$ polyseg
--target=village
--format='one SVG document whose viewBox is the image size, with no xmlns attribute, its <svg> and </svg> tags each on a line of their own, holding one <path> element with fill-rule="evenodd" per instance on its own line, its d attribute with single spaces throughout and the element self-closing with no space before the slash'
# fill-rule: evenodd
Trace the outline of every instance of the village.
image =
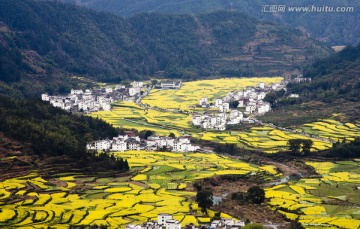
<svg viewBox="0 0 360 229">
<path fill-rule="evenodd" d="M 268 86 L 264 83 L 260 83 L 255 87 L 246 87 L 246 89 L 235 92 L 229 92 L 225 97 L 217 99 L 213 102 L 211 102 L 206 98 L 202 98 L 199 102 L 199 106 L 203 108 L 209 109 L 201 114 L 193 115 L 192 120 L 193 126 L 198 126 L 204 129 L 211 129 L 225 131 L 228 125 L 236 125 L 242 123 L 255 123 L 257 120 L 253 117 L 263 115 L 271 110 L 271 106 L 270 103 L 263 101 L 269 91 L 275 91 L 286 90 L 286 84 L 272 84 Z M 297 98 L 295 94 L 290 96 Z M 248 115 L 246 119 L 244 115 Z"/>
<path fill-rule="evenodd" d="M 101 110 L 111 110 L 111 103 L 118 101 L 135 101 L 139 99 L 142 95 L 144 93 L 145 85 L 141 82 L 134 81 L 131 87 L 126 87 L 123 85 L 115 85 L 114 87 L 96 88 L 92 90 L 91 89 L 81 90 L 76 90 L 72 89 L 70 94 L 62 96 L 60 95 L 55 96 L 51 96 L 47 94 L 42 94 L 42 100 L 50 103 L 52 106 L 60 108 L 67 111 L 84 113 L 88 113 L 95 112 Z"/>
<path fill-rule="evenodd" d="M 170 229 L 196 229 L 200 228 L 192 224 L 186 225 L 183 228 L 179 221 L 175 220 L 171 214 L 158 214 L 158 220 L 156 221 L 152 221 L 146 222 L 141 225 L 128 224 L 125 229 L 163 229 L 161 228 Z M 229 218 L 222 218 L 217 220 L 213 220 L 210 224 L 211 225 L 202 225 L 201 229 L 202 228 L 215 229 L 237 229 L 241 228 L 245 226 L 245 222 L 243 221 L 237 221 L 233 219 Z"/>
<path fill-rule="evenodd" d="M 194 152 L 200 150 L 199 146 L 192 145 L 190 141 L 191 136 L 182 136 L 177 138 L 175 137 L 170 137 L 150 136 L 146 139 L 142 139 L 138 136 L 135 136 L 135 134 L 130 133 L 125 135 L 120 135 L 117 137 L 112 138 L 114 139 L 101 140 L 93 142 L 87 144 L 87 150 L 112 151 L 123 152 L 129 150 L 142 150 L 155 151 L 162 150 L 166 151 L 183 152 Z"/>
</svg>

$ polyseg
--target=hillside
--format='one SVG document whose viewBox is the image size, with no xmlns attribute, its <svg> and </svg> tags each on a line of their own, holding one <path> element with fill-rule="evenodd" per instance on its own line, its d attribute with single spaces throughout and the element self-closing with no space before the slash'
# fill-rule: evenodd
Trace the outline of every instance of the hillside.
<svg viewBox="0 0 360 229">
<path fill-rule="evenodd" d="M 69 80 L 68 75 L 80 75 L 107 82 L 117 82 L 128 79 L 143 79 L 159 71 L 164 71 L 167 77 L 196 78 L 212 75 L 241 76 L 252 76 L 257 75 L 270 76 L 299 71 L 303 65 L 319 57 L 327 56 L 331 51 L 297 30 L 258 21 L 241 13 L 218 12 L 194 16 L 184 15 L 143 14 L 127 19 L 104 13 L 98 13 L 91 10 L 57 2 L 18 0 L 12 1 L 0 1 L 0 48 L 6 50 L 1 55 L 12 55 L 1 62 L 2 81 L 13 84 L 15 88 L 23 92 L 30 88 L 38 93 L 42 91 L 59 92 L 65 91 L 74 85 L 73 80 Z"/>
<path fill-rule="evenodd" d="M 275 112 L 263 118 L 265 120 L 279 122 L 277 123 L 286 122 L 289 124 L 294 121 L 294 123 L 301 122 L 305 120 L 309 121 L 314 120 L 320 117 L 328 117 L 335 113 L 338 114 L 345 114 L 350 120 L 359 120 L 360 108 L 360 45 L 355 47 L 349 46 L 342 51 L 324 59 L 316 61 L 315 63 L 304 70 L 304 77 L 312 77 L 312 82 L 288 85 L 289 93 L 295 93 L 300 94 L 300 99 L 296 100 L 280 98 L 276 106 Z M 276 117 L 282 117 L 281 120 Z M 345 117 L 339 116 L 340 119 Z M 283 118 L 285 115 L 286 119 Z"/>
<path fill-rule="evenodd" d="M 1 159 L 0 163 L 1 170 L 11 165 L 17 168 L 25 166 L 27 169 L 39 166 L 41 163 L 50 164 L 52 160 L 54 164 L 71 162 L 78 170 L 85 170 L 90 168 L 93 172 L 97 171 L 112 170 L 125 171 L 123 163 L 114 158 L 104 155 L 97 155 L 87 152 L 86 147 L 87 142 L 98 139 L 102 139 L 117 136 L 118 132 L 115 128 L 101 120 L 72 114 L 51 106 L 38 100 L 27 100 L 11 99 L 4 96 L 0 96 L 0 158 L 10 158 L 5 164 Z M 76 169 L 70 167 L 64 166 L 68 169 Z"/>
<path fill-rule="evenodd" d="M 99 0 L 62 0 L 68 2 L 86 6 L 97 10 L 113 12 L 119 15 L 127 17 L 146 12 L 154 12 L 176 14 L 195 14 L 220 10 L 237 10 L 242 11 L 256 18 L 265 19 L 275 22 L 287 24 L 293 26 L 300 26 L 304 28 L 315 37 L 324 41 L 332 45 L 355 44 L 360 42 L 359 36 L 360 32 L 360 27 L 355 22 L 360 20 L 360 14 L 358 8 L 360 4 L 358 0 L 346 0 L 336 1 L 322 0 L 318 1 L 310 0 L 304 0 L 300 2 L 295 0 L 273 0 L 269 1 L 261 0 L 255 0 L 251 1 L 243 0 L 185 0 L 175 0 L 171 1 L 161 0 L 139 0 L 135 1 Z M 291 6 L 333 6 L 337 7 L 348 6 L 355 6 L 354 13 L 296 13 L 292 12 L 278 13 L 261 13 L 262 6 L 271 4 Z"/>
</svg>

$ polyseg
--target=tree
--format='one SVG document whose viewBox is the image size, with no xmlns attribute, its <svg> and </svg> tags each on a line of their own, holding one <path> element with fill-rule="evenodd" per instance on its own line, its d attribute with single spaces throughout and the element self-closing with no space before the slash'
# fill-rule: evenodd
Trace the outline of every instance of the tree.
<svg viewBox="0 0 360 229">
<path fill-rule="evenodd" d="M 289 150 L 293 153 L 298 153 L 300 152 L 301 144 L 301 139 L 290 139 L 289 141 L 288 139 Z"/>
<path fill-rule="evenodd" d="M 292 153 L 296 153 L 297 154 L 301 152 L 304 155 L 310 153 L 311 148 L 313 144 L 313 141 L 309 139 L 291 139 L 288 141 L 289 149 Z"/>
<path fill-rule="evenodd" d="M 158 83 L 159 82 L 155 79 L 151 81 L 152 86 L 156 86 Z"/>
<path fill-rule="evenodd" d="M 236 109 L 238 107 L 239 103 L 239 101 L 231 101 L 229 105 L 230 107 L 231 108 Z"/>
<path fill-rule="evenodd" d="M 169 136 L 171 138 L 175 138 L 176 137 L 174 133 L 170 133 Z"/>
<path fill-rule="evenodd" d="M 261 204 L 265 199 L 265 192 L 261 187 L 257 186 L 253 186 L 248 189 L 247 194 L 248 199 L 253 203 L 257 204 Z"/>
<path fill-rule="evenodd" d="M 197 202 L 199 207 L 200 207 L 202 212 L 207 213 L 207 208 L 213 206 L 213 193 L 212 191 L 208 189 L 204 189 L 197 192 L 196 198 L 196 202 Z"/>
<path fill-rule="evenodd" d="M 310 153 L 311 147 L 312 149 L 313 141 L 309 139 L 305 140 L 303 140 L 302 146 L 302 150 L 303 154 L 307 154 Z"/>
<path fill-rule="evenodd" d="M 246 229 L 263 229 L 264 227 L 260 224 L 248 224 L 243 228 Z"/>
</svg>

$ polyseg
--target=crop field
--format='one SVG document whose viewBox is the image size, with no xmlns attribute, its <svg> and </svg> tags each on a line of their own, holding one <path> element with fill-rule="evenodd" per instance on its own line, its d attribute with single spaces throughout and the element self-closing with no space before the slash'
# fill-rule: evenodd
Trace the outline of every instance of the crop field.
<svg viewBox="0 0 360 229">
<path fill-rule="evenodd" d="M 65 174 L 45 179 L 34 173 L 27 176 L 10 179 L 0 182 L 0 227 L 33 228 L 43 228 L 49 226 L 60 228 L 68 228 L 68 225 L 78 226 L 83 225 L 107 225 L 113 228 L 122 228 L 129 223 L 141 223 L 151 219 L 156 219 L 158 213 L 170 213 L 184 225 L 188 223 L 208 223 L 215 212 L 209 210 L 209 215 L 204 215 L 193 200 L 195 193 L 184 190 L 193 180 L 224 174 L 239 174 L 258 173 L 264 176 L 279 176 L 273 166 L 266 166 L 259 167 L 226 157 L 213 154 L 185 154 L 165 152 L 154 152 L 130 151 L 128 152 L 115 154 L 127 159 L 134 172 L 132 176 L 113 178 L 100 178 L 92 177 L 82 174 Z M 222 217 L 232 217 L 223 213 Z M 194 215 L 188 215 L 191 211 Z"/>
<path fill-rule="evenodd" d="M 328 149 L 333 145 L 330 142 L 316 137 L 326 138 L 335 141 L 344 139 L 351 140 L 356 136 L 360 136 L 360 125 L 351 123 L 342 123 L 333 119 L 325 119 L 312 123 L 306 124 L 298 128 L 297 131 L 309 134 L 314 136 L 311 137 L 297 133 L 275 129 L 267 126 L 259 127 L 254 127 L 247 131 L 204 131 L 199 128 L 192 126 L 191 119 L 193 114 L 178 113 L 172 109 L 180 109 L 185 110 L 198 103 L 199 98 L 206 97 L 210 99 L 218 98 L 230 91 L 239 90 L 247 86 L 256 86 L 259 82 L 272 83 L 277 83 L 281 81 L 281 78 L 253 78 L 249 79 L 229 79 L 207 80 L 188 82 L 179 90 L 153 90 L 148 97 L 143 98 L 143 103 L 147 104 L 153 107 L 157 106 L 167 110 L 161 111 L 153 109 L 146 109 L 139 106 L 132 102 L 119 102 L 113 105 L 113 111 L 101 111 L 90 114 L 91 116 L 100 118 L 117 127 L 128 129 L 135 129 L 139 131 L 146 130 L 154 131 L 157 135 L 168 136 L 171 132 L 177 136 L 185 134 L 190 134 L 195 138 L 223 143 L 233 143 L 245 148 L 251 149 L 260 150 L 270 153 L 288 149 L 287 143 L 289 139 L 299 138 L 304 139 L 310 139 L 314 142 L 313 151 Z"/>
<path fill-rule="evenodd" d="M 209 101 L 213 101 L 218 98 L 225 96 L 229 92 L 234 91 L 238 91 L 245 88 L 248 86 L 256 87 L 258 83 L 263 82 L 267 85 L 273 83 L 279 83 L 284 79 L 280 77 L 273 77 L 271 78 L 230 78 L 211 80 L 203 80 L 183 83 L 183 85 L 180 90 L 175 91 L 173 90 L 153 90 L 147 97 L 143 99 L 143 103 L 149 105 L 153 107 L 159 107 L 167 109 L 193 110 L 194 105 L 197 105 L 202 98 L 208 98 Z"/>
<path fill-rule="evenodd" d="M 168 136 L 171 132 L 178 136 L 184 134 L 190 134 L 195 138 L 223 143 L 233 143 L 249 149 L 256 149 L 271 153 L 281 150 L 285 150 L 288 148 L 287 143 L 289 139 L 297 138 L 310 139 L 314 141 L 313 150 L 323 150 L 331 147 L 331 143 L 314 138 L 310 138 L 300 134 L 296 134 L 286 131 L 278 130 L 267 126 L 259 127 L 254 127 L 247 131 L 222 131 L 224 132 L 214 131 L 202 132 L 202 130 L 195 127 L 191 126 L 191 115 L 166 112 L 162 112 L 154 110 L 145 110 L 134 103 L 130 102 L 119 102 L 112 111 L 101 111 L 90 114 L 94 117 L 100 118 L 112 124 L 116 127 L 120 127 L 128 129 L 135 129 L 139 131 L 146 130 L 152 130 L 158 135 Z"/>
<path fill-rule="evenodd" d="M 356 136 L 360 136 L 360 125 L 351 123 L 342 123 L 338 121 L 331 119 L 323 119 L 313 123 L 303 125 L 302 128 L 303 131 L 309 133 L 320 136 L 325 138 L 329 138 L 335 141 L 342 141 L 343 139 L 350 140 L 354 140 L 355 135 Z"/>
<path fill-rule="evenodd" d="M 302 179 L 273 187 L 266 190 L 266 197 L 270 199 L 269 205 L 272 209 L 276 209 L 288 218 L 293 220 L 297 219 L 301 223 L 307 228 L 339 228 L 358 229 L 360 226 L 360 213 L 359 209 L 360 201 L 360 160 L 331 163 L 332 162 L 308 162 L 307 164 L 314 167 L 321 176 L 320 178 L 310 178 Z"/>
<path fill-rule="evenodd" d="M 202 134 L 198 134 L 201 139 L 223 143 L 228 143 L 239 144 L 239 146 L 243 146 L 250 149 L 256 149 L 261 150 L 265 152 L 272 153 L 276 152 L 280 150 L 284 150 L 288 149 L 287 143 L 289 139 L 294 139 L 298 138 L 303 139 L 311 139 L 314 143 L 313 150 L 322 150 L 330 148 L 332 145 L 331 143 L 312 138 L 298 134 L 293 133 L 272 128 L 272 127 L 265 126 L 263 127 L 254 127 L 247 131 L 230 131 L 221 133 L 217 132 L 207 132 Z"/>
<path fill-rule="evenodd" d="M 173 133 L 177 135 L 181 135 L 180 133 L 190 132 L 189 131 L 193 132 L 200 131 L 191 126 L 191 115 L 183 114 L 157 111 L 152 109 L 146 110 L 138 106 L 132 102 L 118 102 L 114 107 L 112 111 L 102 111 L 91 113 L 91 116 L 94 117 L 100 118 L 117 127 L 128 129 L 137 129 L 138 131 L 147 130 L 155 131 L 158 135 L 169 135 L 169 133 Z"/>
</svg>

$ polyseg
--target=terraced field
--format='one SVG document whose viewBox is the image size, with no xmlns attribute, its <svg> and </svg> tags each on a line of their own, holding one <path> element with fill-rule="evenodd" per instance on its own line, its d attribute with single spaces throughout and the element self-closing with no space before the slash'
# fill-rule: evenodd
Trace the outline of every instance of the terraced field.
<svg viewBox="0 0 360 229">
<path fill-rule="evenodd" d="M 175 91 L 173 90 L 153 90 L 147 97 L 143 99 L 143 103 L 149 105 L 153 107 L 158 107 L 168 109 L 193 110 L 195 104 L 196 106 L 203 97 L 208 98 L 209 101 L 213 101 L 218 98 L 225 96 L 229 92 L 234 91 L 238 91 L 247 87 L 248 86 L 254 87 L 258 85 L 258 83 L 263 82 L 268 85 L 272 83 L 279 83 L 284 79 L 281 77 L 273 77 L 269 78 L 229 78 L 210 80 L 204 80 L 188 82 L 185 82 L 180 90 Z"/>
<path fill-rule="evenodd" d="M 326 138 L 329 138 L 335 141 L 341 141 L 345 139 L 348 140 L 354 140 L 354 137 L 359 136 L 360 136 L 360 127 L 358 124 L 348 123 L 342 123 L 338 121 L 331 119 L 324 119 L 313 123 L 303 125 L 301 128 L 303 131 L 309 133 Z"/>
<path fill-rule="evenodd" d="M 273 187 L 266 190 L 266 197 L 270 199 L 269 205 L 274 209 L 276 209 L 290 219 L 297 220 L 307 228 L 341 228 L 358 229 L 360 226 L 360 159 L 355 161 L 339 162 L 335 163 L 327 162 L 308 162 L 307 164 L 314 167 L 321 176 L 320 178 L 308 178 L 286 184 Z"/>
<path fill-rule="evenodd" d="M 224 143 L 234 143 L 249 149 L 256 149 L 271 153 L 287 149 L 287 140 L 295 138 L 310 139 L 314 142 L 313 151 L 327 149 L 331 147 L 331 142 L 300 134 L 287 131 L 278 130 L 267 126 L 252 128 L 248 131 L 225 131 L 223 132 L 213 131 L 206 132 L 191 125 L 192 114 L 180 113 L 174 113 L 173 109 L 179 109 L 193 111 L 193 106 L 196 105 L 201 98 L 206 97 L 211 100 L 223 96 L 230 91 L 239 90 L 248 86 L 256 86 L 259 82 L 272 83 L 277 83 L 281 81 L 281 78 L 252 78 L 250 79 L 229 79 L 207 80 L 188 82 L 178 91 L 170 90 L 153 90 L 148 97 L 143 98 L 143 103 L 163 108 L 168 111 L 160 111 L 152 109 L 145 109 L 131 102 L 120 102 L 114 105 L 113 111 L 101 111 L 90 114 L 91 116 L 100 118 L 116 126 L 128 129 L 147 130 L 151 130 L 160 135 L 169 135 L 171 132 L 178 136 L 184 134 L 190 134 L 196 138 Z M 342 123 L 333 119 L 324 119 L 314 123 L 306 124 L 298 128 L 297 130 L 311 135 L 336 141 L 346 139 L 351 140 L 356 136 L 360 136 L 360 125 L 356 123 Z"/>
<path fill-rule="evenodd" d="M 313 149 L 314 151 L 328 149 L 333 145 L 331 143 L 302 135 L 276 129 L 266 126 L 263 127 L 254 127 L 247 131 L 230 131 L 221 133 L 215 132 L 208 132 L 197 135 L 204 140 L 213 141 L 223 143 L 230 143 L 237 144 L 242 147 L 243 146 L 250 149 L 256 149 L 261 150 L 265 152 L 272 153 L 278 152 L 280 150 L 285 150 L 289 148 L 287 144 L 289 139 L 310 139 L 314 142 Z"/>
<path fill-rule="evenodd" d="M 223 174 L 240 174 L 257 173 L 266 176 L 277 176 L 274 166 L 265 166 L 259 167 L 226 157 L 213 154 L 184 154 L 164 152 L 152 152 L 130 151 L 123 153 L 114 153 L 128 159 L 134 173 L 132 176 L 115 178 L 96 178 L 81 174 L 65 174 L 45 179 L 34 173 L 27 176 L 10 179 L 0 182 L 0 227 L 39 228 L 50 226 L 58 228 L 68 228 L 68 225 L 108 225 L 114 228 L 121 228 L 130 223 L 141 223 L 151 219 L 156 219 L 158 213 L 170 213 L 184 225 L 188 223 L 208 223 L 215 212 L 209 211 L 209 215 L 202 214 L 193 200 L 195 193 L 186 191 L 186 187 L 194 180 Z M 222 217 L 231 217 L 223 213 Z"/>
<path fill-rule="evenodd" d="M 197 132 L 201 131 L 191 126 L 191 115 L 183 114 L 157 111 L 152 109 L 146 110 L 138 106 L 132 102 L 119 102 L 112 107 L 114 107 L 112 111 L 101 111 L 92 113 L 91 116 L 100 118 L 112 124 L 116 127 L 119 127 L 129 129 L 137 129 L 138 131 L 147 130 L 151 130 L 155 132 L 160 135 L 169 135 L 169 133 L 173 133 L 177 135 L 180 135 L 186 132 Z"/>
</svg>

